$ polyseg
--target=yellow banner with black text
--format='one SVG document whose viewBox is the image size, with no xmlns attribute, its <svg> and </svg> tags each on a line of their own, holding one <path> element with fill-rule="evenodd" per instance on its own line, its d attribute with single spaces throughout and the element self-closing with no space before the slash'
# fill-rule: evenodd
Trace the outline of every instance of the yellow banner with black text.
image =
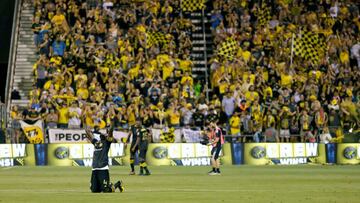
<svg viewBox="0 0 360 203">
<path fill-rule="evenodd" d="M 259 165 L 271 165 L 275 164 L 284 165 L 309 164 L 324 164 L 328 163 L 339 164 L 360 164 L 360 143 L 338 144 L 296 143 L 247 143 L 231 144 L 227 143 L 223 145 L 220 157 L 221 164 L 226 165 L 236 164 Z M 76 144 L 65 143 L 61 144 L 0 144 L 0 167 L 21 166 L 42 166 L 46 165 L 55 166 L 91 166 L 94 148 L 92 144 L 87 143 Z M 195 143 L 175 143 L 169 144 L 163 143 L 155 144 L 149 144 L 147 155 L 147 163 L 150 165 L 158 165 L 195 166 L 210 165 L 211 151 L 211 147 Z M 129 147 L 126 148 L 123 143 L 112 143 L 109 155 L 109 165 L 128 165 L 130 156 Z"/>
</svg>

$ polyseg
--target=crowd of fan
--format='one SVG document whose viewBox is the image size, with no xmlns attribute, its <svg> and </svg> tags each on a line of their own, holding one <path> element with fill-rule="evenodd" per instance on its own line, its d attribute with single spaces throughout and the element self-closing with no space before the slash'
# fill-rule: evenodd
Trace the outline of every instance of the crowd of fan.
<svg viewBox="0 0 360 203">
<path fill-rule="evenodd" d="M 68 0 L 35 0 L 35 10 L 33 23 L 34 41 L 40 58 L 34 65 L 35 85 L 30 94 L 30 104 L 24 112 L 19 112 L 14 105 L 11 118 L 33 120 L 44 119 L 47 127 L 74 128 L 97 125 L 104 128 L 114 121 L 116 128 L 125 129 L 134 124 L 137 118 L 141 119 L 144 126 L 157 128 L 172 127 L 193 127 L 202 129 L 213 121 L 223 125 L 227 133 L 240 141 L 246 141 L 246 135 L 251 135 L 253 141 L 286 141 L 300 137 L 299 141 L 315 142 L 319 134 L 324 142 L 333 141 L 343 129 L 358 128 L 360 124 L 359 112 L 360 102 L 360 81 L 359 6 L 356 1 L 346 0 L 337 2 L 329 1 L 274 0 L 264 1 L 246 0 L 208 1 L 206 11 L 211 13 L 211 28 L 214 42 L 217 46 L 229 36 L 237 40 L 239 49 L 235 57 L 230 59 L 214 55 L 211 60 L 210 89 L 210 98 L 206 97 L 204 83 L 191 77 L 193 64 L 190 57 L 192 47 L 191 36 L 194 26 L 181 10 L 180 0 L 125 1 L 107 0 L 102 1 Z M 327 50 L 317 64 L 291 54 L 292 35 L 301 27 L 305 27 L 315 32 L 321 32 L 327 37 Z M 169 43 L 146 46 L 149 32 L 164 32 Z M 264 25 L 259 25 L 257 14 L 264 4 L 270 8 L 272 19 Z"/>
<path fill-rule="evenodd" d="M 359 109 L 360 105 L 359 76 L 360 53 L 359 34 L 360 25 L 359 6 L 358 1 L 303 1 L 299 0 L 257 1 L 213 1 L 213 8 L 211 19 L 215 45 L 230 37 L 235 38 L 239 43 L 240 47 L 234 60 L 229 60 L 225 58 L 214 58 L 211 68 L 212 72 L 212 84 L 215 91 L 220 95 L 226 95 L 222 100 L 223 109 L 228 119 L 231 134 L 247 133 L 254 134 L 254 141 L 269 138 L 273 141 L 280 139 L 288 141 L 294 135 L 300 135 L 302 141 L 313 142 L 322 138 L 323 141 L 340 141 L 342 136 L 341 129 L 352 130 L 359 127 L 360 121 Z M 319 33 L 326 38 L 326 51 L 321 55 L 318 63 L 294 55 L 292 48 L 297 33 L 305 29 L 313 33 Z M 269 8 L 271 16 L 268 22 L 264 23 L 260 21 L 260 14 L 265 8 Z M 238 124 L 244 127 L 239 129 Z"/>
</svg>

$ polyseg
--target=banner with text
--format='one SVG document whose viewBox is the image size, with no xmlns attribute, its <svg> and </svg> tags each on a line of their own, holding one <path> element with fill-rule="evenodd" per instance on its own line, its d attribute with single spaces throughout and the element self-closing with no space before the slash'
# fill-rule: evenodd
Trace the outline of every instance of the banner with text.
<svg viewBox="0 0 360 203">
<path fill-rule="evenodd" d="M 48 131 L 49 139 L 49 143 L 88 143 L 88 141 L 86 137 L 86 134 L 84 129 L 49 129 Z M 128 132 L 122 131 L 114 131 L 113 134 L 114 138 L 119 141 L 123 138 L 125 137 L 126 138 L 128 134 Z M 101 130 L 102 134 L 103 133 L 107 132 L 105 130 Z"/>
<path fill-rule="evenodd" d="M 222 164 L 229 165 L 233 164 L 268 165 L 278 164 L 283 165 L 290 165 L 312 163 L 321 164 L 326 163 L 349 164 L 360 164 L 360 143 L 348 144 L 334 144 L 300 143 L 248 143 L 235 145 L 231 146 L 228 142 L 223 145 L 220 159 Z M 43 166 L 47 165 L 54 166 L 91 166 L 94 148 L 92 144 L 79 144 L 63 143 L 61 144 L 0 144 L 0 167 L 21 166 Z M 150 165 L 170 165 L 191 166 L 210 165 L 210 155 L 211 147 L 195 143 L 181 143 L 167 144 L 153 143 L 149 145 L 147 153 L 147 163 Z M 109 155 L 109 165 L 128 165 L 130 156 L 129 147 L 125 148 L 124 143 L 112 143 Z"/>
<path fill-rule="evenodd" d="M 275 164 L 284 165 L 288 165 L 305 164 L 310 162 L 315 163 L 324 162 L 327 160 L 324 158 L 325 154 L 325 149 L 323 145 L 321 148 L 321 152 L 319 154 L 320 148 L 318 143 L 248 143 L 244 145 L 244 164 L 255 165 L 270 165 Z"/>
<path fill-rule="evenodd" d="M 183 143 L 167 144 L 150 144 L 147 153 L 147 163 L 150 165 L 162 165 L 185 166 L 193 166 L 210 165 L 211 151 L 212 147 L 195 143 Z M 222 164 L 232 164 L 230 144 L 224 144 L 221 152 L 220 159 Z"/>
<path fill-rule="evenodd" d="M 53 166 L 91 166 L 93 157 L 94 147 L 92 144 L 0 144 L 0 167 L 19 166 L 44 166 L 48 165 Z M 109 155 L 109 165 L 122 165 L 124 164 L 123 160 L 125 156 L 125 148 L 123 143 L 112 143 L 110 148 Z"/>
<path fill-rule="evenodd" d="M 183 133 L 184 139 L 185 139 L 187 143 L 199 143 L 201 140 L 201 131 L 197 130 L 185 129 L 183 129 Z"/>
<path fill-rule="evenodd" d="M 35 123 L 31 124 L 27 123 L 24 121 L 20 121 L 20 124 L 23 131 L 26 137 L 31 144 L 37 144 L 44 143 L 44 136 L 43 125 L 43 121 L 41 120 L 37 120 Z"/>
<path fill-rule="evenodd" d="M 36 165 L 35 154 L 34 146 L 42 145 L 44 144 L 33 145 L 35 144 L 0 144 L 0 167 L 21 166 L 27 165 L 28 166 L 34 166 Z"/>
<path fill-rule="evenodd" d="M 47 157 L 46 161 L 47 165 L 56 166 L 91 166 L 93 157 L 94 147 L 92 144 L 48 144 L 47 149 Z M 109 165 L 123 165 L 123 158 L 125 155 L 125 149 L 123 143 L 112 143 L 110 149 L 109 154 Z"/>
</svg>

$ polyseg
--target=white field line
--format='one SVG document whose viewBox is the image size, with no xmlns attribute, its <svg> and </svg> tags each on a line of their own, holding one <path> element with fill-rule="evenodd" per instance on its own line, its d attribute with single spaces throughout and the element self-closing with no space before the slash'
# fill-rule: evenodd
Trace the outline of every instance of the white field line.
<svg viewBox="0 0 360 203">
<path fill-rule="evenodd" d="M 129 193 L 148 192 L 199 192 L 269 192 L 274 190 L 255 189 L 251 190 L 252 189 L 201 189 L 179 188 L 159 189 L 155 189 L 135 190 L 127 190 L 125 187 L 125 193 Z M 69 190 L 71 189 L 64 190 L 44 189 L 38 189 L 37 188 L 36 193 L 40 194 L 43 193 L 55 194 L 54 193 L 90 193 L 90 190 L 83 190 L 85 189 L 78 190 Z M 30 189 L 20 188 L 18 189 L 2 189 L 0 190 L 0 194 L 3 193 L 9 193 L 13 192 L 20 193 L 18 192 L 25 193 L 34 193 L 35 189 Z"/>
</svg>

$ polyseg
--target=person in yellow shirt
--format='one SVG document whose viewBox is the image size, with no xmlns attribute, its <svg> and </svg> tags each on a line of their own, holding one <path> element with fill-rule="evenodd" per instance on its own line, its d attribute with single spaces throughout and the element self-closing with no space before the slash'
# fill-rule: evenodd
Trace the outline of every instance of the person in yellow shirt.
<svg viewBox="0 0 360 203">
<path fill-rule="evenodd" d="M 221 95 L 226 95 L 224 94 L 228 91 L 229 85 L 228 81 L 225 79 L 221 79 L 219 82 L 219 87 L 218 85 L 220 95 L 223 96 Z"/>
<path fill-rule="evenodd" d="M 77 73 L 74 77 L 74 82 L 76 82 L 76 87 L 81 87 L 83 83 L 87 83 L 88 79 L 87 75 L 85 74 L 84 73 L 84 69 L 81 69 L 81 67 L 78 71 L 78 75 Z"/>
<path fill-rule="evenodd" d="M 82 86 L 79 87 L 76 92 L 76 96 L 81 99 L 83 100 L 87 100 L 89 97 L 89 92 L 87 86 L 87 84 L 85 83 L 83 83 Z"/>
<path fill-rule="evenodd" d="M 92 120 L 93 114 L 94 110 L 95 112 L 95 107 L 91 107 L 90 105 L 86 105 L 83 112 L 82 119 L 83 119 L 82 122 L 84 124 L 88 127 L 94 128 L 92 127 L 96 126 L 94 124 L 93 118 Z"/>
<path fill-rule="evenodd" d="M 185 84 L 183 86 L 182 84 L 182 89 L 181 96 L 184 98 L 188 99 L 193 98 L 194 94 L 194 91 L 193 86 L 192 86 L 188 83 L 191 83 L 187 80 Z"/>
<path fill-rule="evenodd" d="M 179 65 L 180 69 L 184 72 L 190 72 L 192 71 L 191 68 L 193 64 L 191 60 L 187 58 L 186 59 L 186 55 L 183 55 L 182 60 L 178 60 Z"/>
<path fill-rule="evenodd" d="M 360 118 L 357 105 L 353 102 L 352 101 L 352 97 L 350 96 L 348 96 L 342 101 L 340 105 L 340 109 L 344 116 L 343 117 L 345 118 L 341 118 L 345 121 L 348 121 L 359 126 L 360 126 Z"/>
<path fill-rule="evenodd" d="M 305 142 L 306 141 L 313 137 L 311 130 L 311 117 L 308 115 L 307 110 L 308 109 L 303 109 L 303 111 L 302 111 L 299 119 L 300 121 L 300 134 L 301 142 Z"/>
<path fill-rule="evenodd" d="M 169 5 L 169 1 L 165 1 L 164 4 L 164 5 L 161 9 L 161 13 L 167 15 L 171 14 L 172 12 L 173 14 L 173 7 Z"/>
<path fill-rule="evenodd" d="M 241 134 L 241 130 L 240 132 L 241 126 L 241 120 L 238 112 L 235 112 L 231 117 L 229 121 L 230 127 L 230 133 L 232 137 L 233 141 L 237 140 L 237 138 L 240 138 Z"/>
<path fill-rule="evenodd" d="M 132 68 L 128 71 L 128 75 L 129 79 L 133 80 L 134 79 L 137 77 L 138 77 L 140 68 L 140 64 L 138 64 Z"/>
<path fill-rule="evenodd" d="M 55 24 L 57 26 L 61 26 L 63 25 L 63 21 L 65 21 L 66 20 L 64 15 L 62 13 L 60 9 L 57 9 L 56 14 L 56 15 L 52 17 L 51 22 Z"/>
<path fill-rule="evenodd" d="M 143 70 L 143 73 L 145 77 L 145 78 L 149 79 L 153 79 L 154 75 L 154 73 L 156 70 L 156 66 L 151 65 L 151 63 L 145 63 L 142 72 Z"/>
<path fill-rule="evenodd" d="M 284 87 L 291 88 L 291 86 L 293 82 L 293 77 L 288 73 L 290 72 L 286 71 L 285 72 L 280 74 L 281 80 L 281 87 Z"/>
<path fill-rule="evenodd" d="M 169 55 L 164 53 L 157 55 L 156 58 L 157 63 L 161 66 L 165 65 L 165 63 L 170 62 L 171 62 L 171 59 Z"/>
<path fill-rule="evenodd" d="M 180 113 L 178 109 L 176 107 L 172 106 L 171 106 L 166 113 L 167 113 L 169 121 L 169 127 L 180 127 Z"/>
<path fill-rule="evenodd" d="M 319 81 L 322 75 L 322 72 L 321 71 L 314 69 L 316 70 L 311 70 L 308 75 L 310 79 L 315 79 L 316 82 L 320 82 Z"/>
<path fill-rule="evenodd" d="M 117 46 L 120 48 L 118 48 L 121 55 L 122 53 L 124 57 L 126 54 L 126 57 L 130 58 L 128 57 L 131 57 L 131 53 L 133 52 L 133 47 L 132 47 L 130 42 L 128 41 L 130 40 L 128 40 L 121 42 L 122 41 L 118 41 L 118 45 L 121 44 L 121 46 Z"/>
<path fill-rule="evenodd" d="M 256 70 L 257 75 L 261 76 L 264 81 L 267 82 L 269 78 L 268 71 L 265 67 L 258 66 L 257 65 Z"/>
<path fill-rule="evenodd" d="M 348 64 L 350 62 L 349 55 L 348 51 L 346 50 L 342 50 L 340 54 L 340 60 L 342 64 Z"/>
<path fill-rule="evenodd" d="M 167 61 L 162 68 L 162 79 L 165 81 L 171 74 L 174 70 L 174 68 L 169 61 Z"/>
<path fill-rule="evenodd" d="M 247 71 L 243 74 L 243 81 L 249 81 L 250 85 L 251 84 L 254 84 L 256 76 L 255 74 L 254 74 L 249 70 Z M 249 80 L 248 79 L 249 77 Z"/>
<path fill-rule="evenodd" d="M 214 108 L 220 108 L 222 106 L 221 101 L 217 96 L 215 93 L 212 97 L 212 101 L 211 99 L 210 104 L 214 106 Z"/>
<path fill-rule="evenodd" d="M 249 92 L 248 90 L 245 94 L 245 98 L 248 103 L 250 103 L 254 101 L 259 98 L 259 94 L 254 90 L 254 86 L 252 84 L 249 88 Z"/>
<path fill-rule="evenodd" d="M 253 119 L 254 125 L 256 124 L 258 125 L 262 125 L 263 117 L 263 113 L 262 108 L 258 101 L 259 100 L 254 100 L 254 101 L 251 105 L 250 107 L 251 115 Z"/>
<path fill-rule="evenodd" d="M 38 103 L 38 102 L 40 98 L 41 90 L 40 88 L 35 86 L 34 84 L 33 87 L 33 88 L 29 93 L 30 100 L 34 101 L 31 103 Z"/>
<path fill-rule="evenodd" d="M 154 1 L 146 1 L 146 2 L 148 5 L 148 11 L 149 11 L 156 16 L 158 13 L 161 7 L 161 6 L 160 2 Z"/>
<path fill-rule="evenodd" d="M 58 112 L 58 128 L 60 128 L 64 129 L 68 128 L 69 114 L 69 110 L 68 106 L 66 102 L 63 102 L 60 107 L 56 102 L 55 105 Z"/>
<path fill-rule="evenodd" d="M 245 47 L 243 51 L 242 49 L 241 56 L 246 63 L 250 61 L 251 57 L 251 52 L 246 49 L 248 48 L 246 48 Z"/>
<path fill-rule="evenodd" d="M 157 128 L 162 128 L 166 126 L 167 124 L 167 114 L 165 110 L 162 102 L 160 102 L 156 105 L 158 106 L 154 106 L 154 127 Z"/>
<path fill-rule="evenodd" d="M 180 94 L 179 96 L 180 90 L 179 86 L 178 88 L 178 83 L 173 83 L 172 86 L 172 88 L 170 88 L 170 92 L 171 96 L 173 96 L 175 98 L 179 98 Z"/>
<path fill-rule="evenodd" d="M 263 99 L 264 101 L 269 98 L 270 100 L 273 96 L 273 92 L 272 89 L 268 84 L 267 86 L 264 90 L 263 88 Z"/>
<path fill-rule="evenodd" d="M 101 129 L 105 129 L 106 125 L 106 121 L 104 119 L 104 113 L 100 111 L 101 112 L 99 112 L 94 116 L 92 117 L 93 119 L 94 126 L 98 126 L 100 130 Z"/>
<path fill-rule="evenodd" d="M 189 74 L 189 72 L 185 72 L 183 77 L 181 78 L 181 82 L 180 80 L 181 85 L 185 85 L 188 81 L 188 85 L 193 86 L 193 79 Z"/>
<path fill-rule="evenodd" d="M 268 109 L 266 114 L 263 119 L 263 124 L 265 129 L 271 128 L 271 127 L 276 125 L 276 119 L 272 113 L 273 112 L 269 109 Z"/>
<path fill-rule="evenodd" d="M 127 51 L 125 51 L 125 52 L 120 59 L 122 66 L 123 69 L 126 70 L 128 69 L 128 64 L 132 59 L 132 58 L 129 52 Z"/>
<path fill-rule="evenodd" d="M 100 86 L 96 86 L 95 89 L 96 90 L 92 92 L 91 100 L 95 102 L 101 103 L 104 99 L 106 95 L 106 94 L 102 89 Z"/>
<path fill-rule="evenodd" d="M 280 131 L 279 135 L 282 143 L 283 142 L 285 141 L 288 142 L 290 141 L 290 120 L 292 115 L 291 114 L 290 110 L 287 106 L 283 106 L 278 116 L 278 119 L 280 123 Z"/>
<path fill-rule="evenodd" d="M 130 104 L 127 109 L 127 112 L 128 124 L 131 126 L 135 125 L 136 121 L 137 114 L 138 116 L 139 114 L 138 108 L 133 104 Z"/>
</svg>

